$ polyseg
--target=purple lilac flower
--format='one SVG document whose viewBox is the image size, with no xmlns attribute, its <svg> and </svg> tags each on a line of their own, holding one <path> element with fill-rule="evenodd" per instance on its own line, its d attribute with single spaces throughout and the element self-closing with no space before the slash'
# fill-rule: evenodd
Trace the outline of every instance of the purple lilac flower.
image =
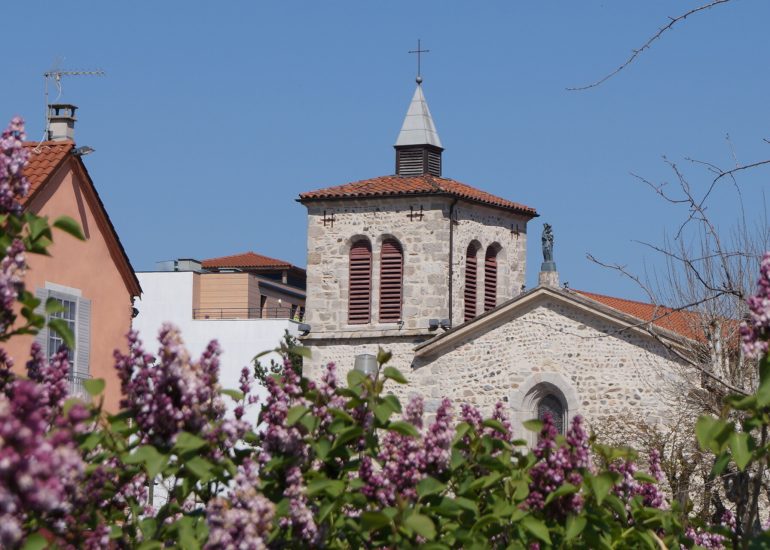
<svg viewBox="0 0 770 550">
<path fill-rule="evenodd" d="M 168 446 L 172 444 L 180 430 L 198 434 L 212 423 L 223 418 L 226 406 L 221 398 L 218 377 L 220 349 L 216 341 L 210 342 L 198 362 L 191 361 L 177 329 L 169 324 L 164 324 L 159 335 L 160 347 L 157 359 L 144 351 L 136 333 L 132 331 L 128 336 L 129 346 L 128 356 L 115 351 L 116 365 L 124 398 L 120 405 L 131 412 L 144 438 L 155 445 Z"/>
<path fill-rule="evenodd" d="M 643 505 L 648 507 L 661 508 L 666 504 L 665 497 L 657 483 L 653 483 L 636 480 L 633 475 L 638 471 L 638 467 L 630 458 L 619 463 L 614 463 L 609 465 L 609 470 L 617 473 L 622 476 L 622 481 L 613 488 L 613 492 L 623 501 L 628 503 L 631 499 L 637 496 L 641 496 Z M 660 456 L 657 450 L 653 450 L 650 454 L 650 467 L 651 473 L 659 483 L 662 479 L 662 471 L 660 467 Z"/>
<path fill-rule="evenodd" d="M 451 443 L 455 432 L 452 422 L 452 403 L 448 398 L 444 398 L 437 410 L 435 420 L 429 427 L 424 439 L 425 464 L 429 473 L 439 474 L 444 472 L 449 464 Z"/>
<path fill-rule="evenodd" d="M 685 535 L 694 542 L 694 544 L 708 550 L 722 550 L 725 548 L 724 543 L 727 539 L 722 535 L 708 532 L 708 531 L 696 530 L 690 526 L 685 530 Z"/>
<path fill-rule="evenodd" d="M 29 183 L 23 174 L 23 170 L 28 161 L 29 153 L 22 145 L 26 137 L 23 119 L 16 117 L 11 120 L 9 125 L 0 135 L 0 213 L 6 213 L 21 214 L 22 206 L 18 199 L 26 197 L 29 191 Z"/>
<path fill-rule="evenodd" d="M 309 457 L 309 451 L 303 435 L 298 426 L 288 426 L 286 421 L 289 409 L 294 406 L 305 403 L 296 373 L 290 367 L 285 369 L 280 377 L 267 377 L 268 397 L 261 414 L 260 421 L 265 425 L 261 438 L 261 450 L 259 456 L 260 463 L 265 464 L 276 454 L 294 456 L 303 461 Z"/>
<path fill-rule="evenodd" d="M 69 386 L 68 377 L 70 368 L 67 348 L 62 346 L 56 354 L 47 361 L 38 342 L 34 342 L 31 347 L 30 354 L 30 360 L 26 363 L 29 379 L 39 384 L 44 394 L 43 403 L 47 408 L 49 415 L 46 420 L 50 421 L 58 414 L 69 394 Z"/>
<path fill-rule="evenodd" d="M 4 349 L 0 348 L 0 393 L 9 396 L 9 392 L 12 385 L 16 378 L 16 376 L 13 372 L 14 361 L 7 353 Z"/>
<path fill-rule="evenodd" d="M 66 528 L 66 523 L 62 519 L 73 510 L 72 503 L 85 470 L 85 466 L 72 437 L 72 430 L 61 428 L 49 433 L 49 413 L 43 386 L 28 380 L 15 380 L 9 392 L 10 396 L 0 395 L 0 527 L 0 547 L 13 547 L 23 534 L 22 525 L 29 514 L 48 519 L 49 524 L 55 531 Z"/>
<path fill-rule="evenodd" d="M 583 472 L 587 467 L 587 459 L 583 456 L 582 449 L 587 446 L 587 437 L 581 425 L 582 419 L 576 416 L 573 421 L 565 443 L 559 444 L 556 440 L 558 433 L 549 414 L 545 414 L 543 420 L 543 424 L 538 442 L 533 452 L 538 460 L 530 471 L 530 493 L 526 501 L 526 505 L 536 510 L 546 509 L 545 501 L 548 495 L 567 482 L 578 487 L 582 484 Z M 556 517 L 561 518 L 568 514 L 581 512 L 583 504 L 583 496 L 578 492 L 554 499 L 548 506 L 548 511 Z"/>
<path fill-rule="evenodd" d="M 297 466 L 293 466 L 288 469 L 286 476 L 286 487 L 284 495 L 289 498 L 289 516 L 281 518 L 281 526 L 292 530 L 295 535 L 303 541 L 312 545 L 316 545 L 319 540 L 319 533 L 318 528 L 315 522 L 313 511 L 309 508 L 306 495 L 306 489 L 303 483 L 302 471 Z"/>
<path fill-rule="evenodd" d="M 744 354 L 749 357 L 760 357 L 768 353 L 768 342 L 770 338 L 770 252 L 767 252 L 762 259 L 760 267 L 760 277 L 758 281 L 757 293 L 746 300 L 749 310 L 749 319 L 740 326 Z"/>
<path fill-rule="evenodd" d="M 415 395 L 410 398 L 403 416 L 403 419 L 413 425 L 419 430 L 423 428 L 424 401 L 421 395 Z"/>
<path fill-rule="evenodd" d="M 338 387 L 338 383 L 336 375 L 336 366 L 333 362 L 329 362 L 324 371 L 320 382 L 316 389 L 319 395 L 320 401 L 313 405 L 312 410 L 315 417 L 319 419 L 320 423 L 320 430 L 326 427 L 332 422 L 333 417 L 329 409 L 344 409 L 345 403 L 344 398 L 336 393 Z"/>
<path fill-rule="evenodd" d="M 5 251 L 5 255 L 0 262 L 0 331 L 5 333 L 15 319 L 13 308 L 23 288 L 23 282 L 27 267 L 25 254 L 26 250 L 24 245 L 20 239 L 15 239 Z M 2 192 L 2 185 L 0 185 L 0 195 Z"/>
<path fill-rule="evenodd" d="M 238 468 L 234 481 L 234 487 L 226 498 L 215 498 L 209 501 L 206 511 L 206 518 L 209 529 L 209 537 L 204 550 L 227 550 L 235 548 L 250 550 L 259 550 L 267 548 L 267 542 L 275 512 L 274 505 L 258 492 L 259 481 L 257 464 L 250 460 L 246 460 Z"/>
<path fill-rule="evenodd" d="M 497 401 L 493 410 L 492 419 L 496 420 L 502 424 L 505 429 L 505 433 L 502 433 L 497 430 L 489 428 L 487 430 L 488 435 L 496 439 L 511 442 L 513 439 L 513 430 L 504 404 L 500 401 Z"/>
</svg>

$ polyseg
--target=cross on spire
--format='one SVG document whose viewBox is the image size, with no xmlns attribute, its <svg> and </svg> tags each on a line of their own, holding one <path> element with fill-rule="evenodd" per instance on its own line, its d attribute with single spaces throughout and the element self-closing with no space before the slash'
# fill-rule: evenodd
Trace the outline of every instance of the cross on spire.
<svg viewBox="0 0 770 550">
<path fill-rule="evenodd" d="M 417 75 L 416 80 L 419 85 L 422 82 L 421 71 L 421 53 L 430 53 L 430 50 L 421 50 L 421 42 L 418 38 L 418 45 L 416 50 L 411 50 L 407 53 L 413 54 L 417 54 Z"/>
</svg>

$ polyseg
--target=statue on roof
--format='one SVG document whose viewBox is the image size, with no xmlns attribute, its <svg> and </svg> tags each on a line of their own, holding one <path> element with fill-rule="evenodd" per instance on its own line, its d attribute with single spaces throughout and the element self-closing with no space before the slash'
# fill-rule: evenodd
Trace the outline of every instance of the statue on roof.
<svg viewBox="0 0 770 550">
<path fill-rule="evenodd" d="M 551 224 L 545 223 L 543 227 L 542 236 L 542 247 L 544 262 L 553 262 L 553 249 L 554 239 Z"/>
</svg>

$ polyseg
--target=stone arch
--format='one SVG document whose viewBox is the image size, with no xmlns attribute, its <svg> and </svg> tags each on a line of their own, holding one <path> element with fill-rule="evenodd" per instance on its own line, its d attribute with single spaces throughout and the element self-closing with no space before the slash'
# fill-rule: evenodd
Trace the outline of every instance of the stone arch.
<svg viewBox="0 0 770 550">
<path fill-rule="evenodd" d="M 502 247 L 498 242 L 494 242 L 486 248 L 484 259 L 484 287 L 483 310 L 487 311 L 494 308 L 499 304 L 500 284 L 500 267 L 504 264 L 504 260 L 502 252 Z"/>
<path fill-rule="evenodd" d="M 579 399 L 577 393 L 571 384 L 563 375 L 553 372 L 532 373 L 510 396 L 510 402 L 512 409 L 512 418 L 514 422 L 514 427 L 524 435 L 530 444 L 535 444 L 538 435 L 522 429 L 522 425 L 524 421 L 538 417 L 538 406 L 544 398 L 551 396 L 557 400 L 564 410 L 563 417 L 564 429 L 566 430 L 570 419 L 579 413 Z"/>
</svg>

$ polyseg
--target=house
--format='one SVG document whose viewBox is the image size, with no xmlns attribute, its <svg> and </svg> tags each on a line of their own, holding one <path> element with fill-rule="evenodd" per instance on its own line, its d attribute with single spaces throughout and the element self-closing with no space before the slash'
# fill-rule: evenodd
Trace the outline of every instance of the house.
<svg viewBox="0 0 770 550">
<path fill-rule="evenodd" d="M 82 393 L 82 380 L 89 378 L 102 378 L 106 381 L 105 406 L 110 410 L 117 410 L 120 397 L 120 385 L 114 366 L 113 349 L 125 347 L 125 337 L 130 328 L 134 299 L 141 295 L 141 287 L 104 205 L 83 161 L 84 149 L 78 149 L 74 140 L 75 105 L 50 105 L 49 140 L 25 144 L 31 155 L 24 173 L 30 182 L 30 191 L 24 203 L 25 210 L 53 219 L 66 214 L 79 222 L 86 239 L 82 241 L 60 231 L 54 231 L 54 244 L 49 248 L 50 256 L 27 255 L 29 268 L 24 285 L 40 299 L 57 298 L 64 307 L 64 311 L 54 315 L 67 321 L 75 336 L 75 347 L 71 352 L 71 387 L 74 393 Z M 8 352 L 17 359 L 16 369 L 23 369 L 33 337 L 21 336 L 8 341 Z M 35 338 L 49 357 L 63 342 L 54 332 L 45 328 Z"/>
<path fill-rule="evenodd" d="M 287 331 L 296 338 L 302 332 L 305 301 L 305 270 L 286 262 L 249 251 L 243 253 L 200 261 L 193 259 L 182 259 L 160 262 L 156 271 L 137 273 L 143 289 L 142 299 L 136 302 L 138 313 L 132 323 L 148 349 L 152 349 L 160 327 L 165 322 L 170 322 L 179 327 L 187 348 L 193 356 L 199 355 L 211 340 L 216 339 L 222 348 L 220 376 L 223 387 L 237 389 L 241 368 L 251 365 L 256 354 L 278 348 Z M 264 357 L 264 362 L 279 358 L 277 354 Z"/>
<path fill-rule="evenodd" d="M 391 364 L 408 374 L 409 385 L 393 390 L 403 395 L 422 394 L 428 412 L 436 409 L 444 396 L 479 406 L 487 414 L 498 400 L 507 404 L 512 417 L 518 421 L 551 413 L 562 430 L 567 418 L 580 413 L 591 422 L 632 413 L 649 422 L 664 422 L 672 399 L 662 388 L 676 386 L 686 369 L 680 352 L 686 349 L 696 330 L 687 314 L 657 309 L 651 305 L 560 288 L 549 228 L 542 235 L 544 258 L 537 288 L 524 292 L 528 223 L 539 215 L 535 209 L 488 193 L 476 187 L 442 176 L 442 156 L 444 151 L 419 80 L 395 146 L 395 174 L 304 192 L 296 199 L 308 209 L 306 322 L 311 330 L 302 339 L 312 352 L 305 366 L 308 376 L 317 377 L 323 365 L 334 361 L 343 372 L 383 347 L 393 353 Z"/>
</svg>

